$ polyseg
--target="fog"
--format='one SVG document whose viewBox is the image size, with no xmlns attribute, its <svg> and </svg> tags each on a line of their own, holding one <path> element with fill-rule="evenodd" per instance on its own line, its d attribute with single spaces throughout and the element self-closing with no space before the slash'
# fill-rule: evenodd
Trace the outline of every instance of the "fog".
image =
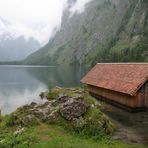
<svg viewBox="0 0 148 148">
<path fill-rule="evenodd" d="M 6 32 L 10 32 L 12 34 L 16 36 L 23 35 L 27 38 L 32 37 L 39 41 L 42 45 L 46 44 L 51 36 L 60 28 L 63 10 L 67 7 L 67 0 L 53 0 L 55 1 L 49 0 L 0 0 L 0 17 L 4 19 L 4 20 L 9 23 L 5 24 L 1 24 L 0 22 L 0 35 Z M 91 0 L 77 0 L 76 4 L 70 9 L 70 10 L 72 14 L 76 12 L 80 13 L 84 11 L 84 7 L 86 3 L 90 1 Z"/>
<path fill-rule="evenodd" d="M 82 13 L 85 9 L 85 5 L 92 0 L 77 0 L 76 4 L 70 9 L 70 10 L 72 14 L 77 13 Z"/>
</svg>

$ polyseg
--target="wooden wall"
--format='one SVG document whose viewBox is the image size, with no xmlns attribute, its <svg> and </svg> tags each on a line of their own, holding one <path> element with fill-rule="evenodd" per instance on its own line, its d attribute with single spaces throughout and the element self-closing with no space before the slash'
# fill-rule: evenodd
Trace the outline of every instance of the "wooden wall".
<svg viewBox="0 0 148 148">
<path fill-rule="evenodd" d="M 148 107 L 148 80 L 141 88 L 139 91 L 140 93 L 144 93 L 145 97 L 144 100 L 145 98 L 145 106 Z"/>
<path fill-rule="evenodd" d="M 110 100 L 111 101 L 113 101 L 128 107 L 133 108 L 141 108 L 145 107 L 145 93 L 139 92 L 134 96 L 132 96 L 118 92 L 104 89 L 103 88 L 99 88 L 94 86 L 89 85 L 88 88 L 89 86 L 89 91 L 94 94 L 99 96 L 103 96 L 101 97 L 106 98 Z"/>
</svg>

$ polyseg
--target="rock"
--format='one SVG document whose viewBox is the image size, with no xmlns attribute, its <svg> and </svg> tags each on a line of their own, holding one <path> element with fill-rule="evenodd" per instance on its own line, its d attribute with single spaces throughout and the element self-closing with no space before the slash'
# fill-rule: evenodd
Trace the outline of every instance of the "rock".
<svg viewBox="0 0 148 148">
<path fill-rule="evenodd" d="M 60 107 L 60 112 L 61 116 L 70 121 L 71 120 L 75 120 L 75 118 L 79 118 L 80 117 L 87 111 L 88 107 L 87 103 L 83 101 L 77 100 L 72 100 L 70 101 L 69 101 L 64 104 Z"/>
<path fill-rule="evenodd" d="M 62 90 L 62 88 L 58 86 L 57 85 L 54 89 L 58 90 Z"/>
<path fill-rule="evenodd" d="M 18 108 L 19 111 L 25 111 L 29 109 L 30 109 L 31 106 L 27 104 L 28 105 L 21 106 L 23 107 Z"/>
<path fill-rule="evenodd" d="M 50 101 L 46 101 L 43 105 L 45 107 L 51 104 L 51 102 Z"/>
<path fill-rule="evenodd" d="M 47 98 L 48 92 L 48 91 L 44 92 L 42 92 L 38 95 L 42 98 L 41 99 Z"/>
<path fill-rule="evenodd" d="M 43 118 L 44 115 L 43 110 L 35 109 L 34 110 L 32 113 L 34 116 L 40 119 Z"/>
<path fill-rule="evenodd" d="M 51 122 L 53 122 L 58 119 L 59 115 L 58 110 L 56 110 L 52 112 L 47 116 L 47 119 Z"/>
<path fill-rule="evenodd" d="M 21 127 L 19 127 L 14 133 L 14 135 L 18 135 L 22 134 L 25 130 L 24 126 L 23 128 Z"/>
<path fill-rule="evenodd" d="M 49 114 L 50 114 L 52 110 L 49 108 L 48 109 L 48 105 L 46 108 L 36 108 L 31 110 L 31 114 L 32 114 L 37 118 L 42 120 L 46 119 Z"/>
<path fill-rule="evenodd" d="M 30 107 L 35 107 L 37 104 L 38 103 L 32 102 L 30 105 Z"/>
<path fill-rule="evenodd" d="M 33 115 L 28 115 L 24 117 L 21 121 L 24 126 L 27 126 L 31 124 L 37 124 L 38 122 L 35 116 Z"/>
<path fill-rule="evenodd" d="M 44 97 L 44 92 L 42 92 L 38 95 L 43 99 Z"/>
<path fill-rule="evenodd" d="M 56 99 L 52 101 L 52 105 L 54 106 L 58 106 L 60 104 L 64 103 L 69 100 L 69 97 L 68 96 L 63 94 L 59 94 L 59 95 Z"/>
<path fill-rule="evenodd" d="M 72 99 L 77 100 L 84 100 L 84 97 L 81 95 L 77 94 L 78 95 L 74 95 L 72 98 Z"/>
<path fill-rule="evenodd" d="M 81 90 L 74 90 L 73 93 L 78 94 L 82 94 L 85 93 Z"/>
<path fill-rule="evenodd" d="M 39 109 L 47 108 L 49 105 L 50 107 L 53 100 L 51 101 L 47 101 L 42 104 L 37 105 L 36 108 L 41 108 Z"/>
</svg>

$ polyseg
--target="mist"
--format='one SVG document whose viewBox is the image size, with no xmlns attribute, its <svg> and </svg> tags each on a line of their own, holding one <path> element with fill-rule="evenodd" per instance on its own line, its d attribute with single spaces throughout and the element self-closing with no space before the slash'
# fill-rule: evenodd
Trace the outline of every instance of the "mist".
<svg viewBox="0 0 148 148">
<path fill-rule="evenodd" d="M 77 0 L 76 4 L 70 9 L 70 11 L 72 14 L 73 15 L 75 13 L 81 13 L 85 10 L 85 6 L 87 3 L 91 1 L 92 0 Z"/>
<path fill-rule="evenodd" d="M 5 25 L 0 23 L 0 35 L 6 32 L 8 32 L 17 37 L 23 35 L 27 39 L 31 37 L 39 41 L 42 46 L 48 42 L 49 40 L 60 27 L 63 11 L 67 6 L 67 0 L 56 0 L 52 1 L 46 0 L 12 0 L 14 1 L 8 0 L 0 0 L 0 17 L 3 19 L 7 22 L 8 22 L 6 26 L 6 23 Z M 91 0 L 77 0 L 77 1 L 74 5 L 70 10 L 73 15 L 76 12 L 80 13 L 84 11 L 85 5 L 85 4 L 89 2 Z"/>
</svg>

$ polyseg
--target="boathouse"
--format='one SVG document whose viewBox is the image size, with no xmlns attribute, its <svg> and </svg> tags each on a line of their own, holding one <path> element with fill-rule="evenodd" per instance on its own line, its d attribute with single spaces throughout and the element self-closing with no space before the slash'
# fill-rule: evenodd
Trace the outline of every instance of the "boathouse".
<svg viewBox="0 0 148 148">
<path fill-rule="evenodd" d="M 120 64 L 122 63 L 116 64 L 118 63 L 105 63 L 103 64 L 98 64 L 80 81 L 83 83 L 87 84 L 91 95 L 97 98 L 105 101 L 118 106 L 126 109 L 132 111 L 147 109 L 148 107 L 148 62 L 147 64 L 141 63 L 126 63 Z"/>
</svg>

